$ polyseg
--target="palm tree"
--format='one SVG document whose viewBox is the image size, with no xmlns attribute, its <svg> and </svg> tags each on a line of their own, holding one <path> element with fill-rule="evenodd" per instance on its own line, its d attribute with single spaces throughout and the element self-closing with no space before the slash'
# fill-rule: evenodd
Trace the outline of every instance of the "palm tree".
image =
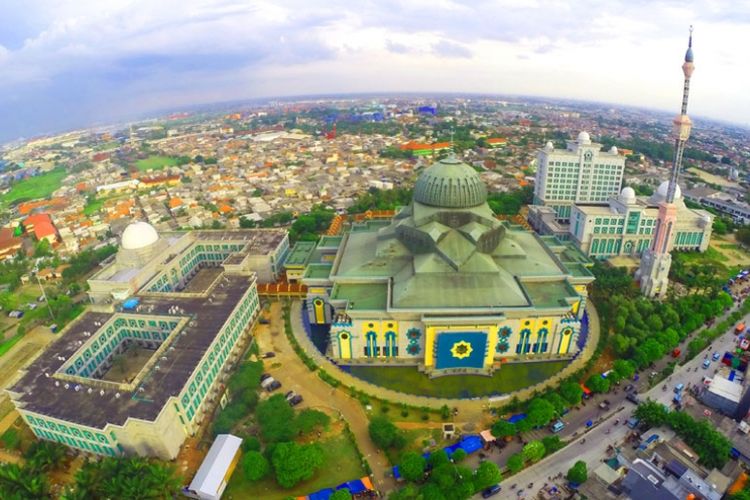
<svg viewBox="0 0 750 500">
<path fill-rule="evenodd" d="M 0 467 L 0 497 L 5 498 L 44 498 L 48 496 L 49 492 L 49 484 L 45 475 L 38 474 L 29 467 L 21 467 L 16 464 L 2 464 Z"/>
<path fill-rule="evenodd" d="M 162 462 L 139 458 L 105 458 L 97 462 L 86 462 L 76 475 L 76 485 L 75 489 L 64 494 L 63 500 L 79 500 L 85 498 L 126 498 L 130 500 L 164 499 L 174 497 L 179 491 L 181 484 L 181 478 L 176 476 L 174 468 L 170 465 Z"/>
<path fill-rule="evenodd" d="M 33 443 L 25 455 L 28 466 L 37 472 L 45 472 L 49 470 L 57 468 L 64 460 L 66 453 L 66 448 L 62 445 L 58 443 L 50 441 L 38 441 Z"/>
</svg>

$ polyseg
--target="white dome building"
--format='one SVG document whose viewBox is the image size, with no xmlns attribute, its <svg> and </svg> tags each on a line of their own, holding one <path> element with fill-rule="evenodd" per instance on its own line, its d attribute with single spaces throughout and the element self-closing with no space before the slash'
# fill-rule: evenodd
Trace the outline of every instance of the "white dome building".
<svg viewBox="0 0 750 500">
<path fill-rule="evenodd" d="M 626 205 L 631 205 L 636 203 L 636 194 L 633 188 L 626 186 L 622 190 L 619 196 L 619 201 Z"/>
<path fill-rule="evenodd" d="M 160 238 L 155 228 L 147 222 L 137 221 L 128 225 L 124 231 L 121 240 L 121 248 L 128 250 L 134 250 L 146 247 L 156 242 Z"/>
<path fill-rule="evenodd" d="M 136 221 L 128 225 L 125 229 L 121 237 L 120 248 L 117 255 L 117 261 L 121 266 L 126 267 L 135 268 L 144 266 L 160 253 L 167 247 L 166 241 L 160 238 L 158 233 L 152 225 L 143 221 Z"/>
<path fill-rule="evenodd" d="M 590 136 L 587 132 L 583 131 L 579 133 L 577 141 L 579 145 L 586 145 L 591 144 L 591 140 Z"/>
</svg>

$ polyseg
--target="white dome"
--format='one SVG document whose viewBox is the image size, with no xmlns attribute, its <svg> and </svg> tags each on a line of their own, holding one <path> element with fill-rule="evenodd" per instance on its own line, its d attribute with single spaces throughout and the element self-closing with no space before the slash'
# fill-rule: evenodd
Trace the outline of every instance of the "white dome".
<svg viewBox="0 0 750 500">
<path fill-rule="evenodd" d="M 618 154 L 618 150 L 616 146 L 612 146 L 609 152 L 612 154 Z"/>
<path fill-rule="evenodd" d="M 123 249 L 137 249 L 144 248 L 156 242 L 159 237 L 157 232 L 153 226 L 148 223 L 142 221 L 138 221 L 128 225 L 124 231 L 121 240 L 121 245 Z"/>
<path fill-rule="evenodd" d="M 627 186 L 622 189 L 620 196 L 620 201 L 627 204 L 633 204 L 636 200 L 636 194 L 633 188 Z"/>
<path fill-rule="evenodd" d="M 590 144 L 591 142 L 590 136 L 587 132 L 583 131 L 579 133 L 577 142 L 580 144 Z"/>
<path fill-rule="evenodd" d="M 548 151 L 552 151 L 554 150 L 554 146 L 552 142 L 553 141 L 548 141 L 545 146 L 545 150 Z"/>
<path fill-rule="evenodd" d="M 669 186 L 669 181 L 664 181 L 658 186 L 656 194 L 662 198 L 666 198 Z M 675 195 L 675 199 L 681 198 L 681 188 L 676 184 Z"/>
</svg>

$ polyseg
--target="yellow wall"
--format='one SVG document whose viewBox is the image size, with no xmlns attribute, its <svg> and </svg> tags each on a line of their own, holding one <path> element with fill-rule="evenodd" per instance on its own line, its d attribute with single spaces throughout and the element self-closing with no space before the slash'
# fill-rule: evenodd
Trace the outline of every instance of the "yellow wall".
<svg viewBox="0 0 750 500">
<path fill-rule="evenodd" d="M 572 332 L 571 334 L 567 335 L 562 335 L 562 339 L 560 345 L 560 349 L 559 347 L 558 353 L 566 353 L 568 350 L 571 340 L 574 335 Z M 561 333 L 565 328 L 571 328 L 572 330 L 572 327 L 571 327 L 566 326 L 561 329 Z"/>
<path fill-rule="evenodd" d="M 342 331 L 338 333 L 338 340 L 340 348 L 341 356 L 342 359 L 351 359 L 351 332 L 347 331 Z M 349 337 L 345 340 L 342 340 L 341 337 L 342 334 L 345 334 Z"/>
</svg>

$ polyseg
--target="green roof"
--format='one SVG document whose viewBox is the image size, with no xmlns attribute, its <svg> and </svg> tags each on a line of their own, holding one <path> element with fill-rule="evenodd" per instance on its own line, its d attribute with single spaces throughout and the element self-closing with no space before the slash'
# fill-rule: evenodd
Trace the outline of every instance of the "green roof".
<svg viewBox="0 0 750 500">
<path fill-rule="evenodd" d="M 322 236 L 318 244 L 318 248 L 338 248 L 344 236 Z"/>
<path fill-rule="evenodd" d="M 336 284 L 333 289 L 331 295 L 331 300 L 348 300 L 348 309 L 353 310 L 385 310 L 387 303 L 387 296 L 388 290 L 387 283 L 374 283 L 370 284 Z"/>
<path fill-rule="evenodd" d="M 449 208 L 465 208 L 474 207 L 485 203 L 487 196 L 486 188 L 475 169 L 464 163 L 454 155 L 449 156 L 435 163 L 423 171 L 418 178 L 415 184 L 413 199 L 417 202 L 434 207 Z"/>
<path fill-rule="evenodd" d="M 569 304 L 563 299 L 568 298 L 573 298 L 578 295 L 573 288 L 565 281 L 545 281 L 541 282 L 526 282 L 522 283 L 523 287 L 530 299 L 533 306 L 545 308 L 565 307 Z"/>
<path fill-rule="evenodd" d="M 329 277 L 332 267 L 332 263 L 326 264 L 321 264 L 318 263 L 314 264 L 309 264 L 306 269 L 304 276 L 304 278 L 315 279 L 326 279 Z"/>
<path fill-rule="evenodd" d="M 301 241 L 296 243 L 286 260 L 283 266 L 303 266 L 307 263 L 310 256 L 316 246 L 316 242 L 306 241 Z"/>
</svg>

